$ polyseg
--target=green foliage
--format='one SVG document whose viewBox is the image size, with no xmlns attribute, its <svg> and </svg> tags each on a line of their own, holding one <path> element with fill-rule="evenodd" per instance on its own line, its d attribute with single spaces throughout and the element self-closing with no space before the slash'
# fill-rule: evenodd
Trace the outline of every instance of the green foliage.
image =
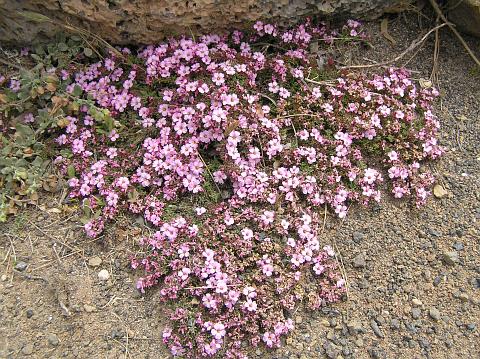
<svg viewBox="0 0 480 359">
<path fill-rule="evenodd" d="M 15 212 L 16 199 L 14 195 L 26 196 L 31 200 L 35 199 L 35 194 L 40 185 L 41 179 L 46 169 L 49 161 L 42 158 L 43 143 L 38 142 L 35 138 L 35 133 L 31 127 L 21 124 L 17 124 L 14 136 L 8 138 L 0 133 L 0 140 L 2 147 L 0 154 L 0 222 L 6 220 L 7 214 Z"/>
<path fill-rule="evenodd" d="M 71 95 L 65 91 L 71 80 L 63 81 L 58 77 L 59 70 L 69 69 L 83 59 L 94 57 L 94 52 L 78 35 L 67 38 L 61 33 L 54 42 L 47 45 L 37 45 L 20 70 L 8 77 L 20 83 L 20 89 L 16 92 L 5 86 L 0 88 L 0 222 L 5 221 L 8 214 L 17 212 L 17 207 L 26 203 L 35 202 L 38 190 L 46 178 L 49 161 L 48 149 L 50 134 L 59 128 L 67 126 L 69 122 L 66 116 L 77 112 L 81 105 L 88 105 L 92 110 L 93 102 L 81 99 L 82 89 L 76 87 Z M 97 130 L 107 132 L 113 128 L 114 122 L 107 110 L 98 108 L 98 111 L 92 111 L 99 124 Z M 34 121 L 25 121 L 28 113 Z M 66 158 L 70 155 L 65 153 Z"/>
</svg>

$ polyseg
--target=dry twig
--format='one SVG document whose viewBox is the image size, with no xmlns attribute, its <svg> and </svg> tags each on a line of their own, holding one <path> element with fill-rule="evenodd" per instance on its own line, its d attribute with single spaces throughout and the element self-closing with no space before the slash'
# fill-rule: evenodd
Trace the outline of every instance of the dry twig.
<svg viewBox="0 0 480 359">
<path fill-rule="evenodd" d="M 448 23 L 443 23 L 443 24 L 436 26 L 430 30 L 424 35 L 419 39 L 414 40 L 404 51 L 392 59 L 382 62 L 373 64 L 353 65 L 340 67 L 340 69 L 351 69 L 370 68 L 379 67 L 389 65 L 398 61 L 404 57 L 407 54 L 415 49 L 422 44 L 428 37 L 432 33 L 443 27 L 448 25 Z"/>
<path fill-rule="evenodd" d="M 432 71 L 430 76 L 430 80 L 438 87 L 438 62 L 440 51 L 440 42 L 439 31 L 438 28 L 435 32 L 435 41 L 433 58 L 433 62 Z M 440 18 L 437 16 L 436 22 L 438 26 Z"/>
</svg>

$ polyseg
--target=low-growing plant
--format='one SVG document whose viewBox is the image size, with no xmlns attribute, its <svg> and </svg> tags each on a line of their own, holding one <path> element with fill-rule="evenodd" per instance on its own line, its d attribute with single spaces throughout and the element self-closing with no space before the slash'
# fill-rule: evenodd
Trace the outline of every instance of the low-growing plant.
<svg viewBox="0 0 480 359">
<path fill-rule="evenodd" d="M 76 112 L 85 101 L 78 98 L 80 87 L 71 93 L 65 91 L 68 84 L 62 77 L 78 61 L 83 61 L 87 58 L 85 52 L 93 58 L 92 50 L 87 51 L 81 38 L 67 38 L 60 34 L 58 40 L 48 45 L 37 45 L 32 53 L 27 49 L 22 49 L 21 54 L 23 61 L 19 71 L 10 75 L 8 82 L 4 76 L 0 76 L 0 84 L 5 85 L 0 93 L 0 119 L 1 127 L 0 140 L 2 145 L 0 160 L 0 222 L 5 221 L 8 214 L 17 213 L 18 207 L 28 203 L 35 203 L 38 197 L 37 190 L 41 187 L 48 188 L 48 182 L 45 186 L 41 185 L 51 180 L 46 175 L 46 169 L 53 155 L 51 146 L 53 133 L 64 126 L 66 113 Z"/>
<path fill-rule="evenodd" d="M 434 178 L 421 164 L 442 154 L 437 138 L 439 123 L 431 109 L 437 90 L 417 86 L 405 69 L 390 69 L 378 75 L 336 71 L 333 58 L 319 64 L 319 48 L 327 49 L 336 41 L 365 41 L 359 22 L 350 21 L 339 31 L 328 30 L 324 24 L 308 21 L 296 27 L 282 31 L 274 25 L 257 22 L 252 33 L 235 31 L 228 35 L 205 35 L 196 39 L 184 37 L 170 40 L 157 46 L 147 46 L 134 55 L 127 49 L 111 53 L 100 61 L 74 69 L 55 71 L 66 104 L 54 123 L 58 148 L 55 164 L 69 178 L 70 196 L 83 202 L 86 234 L 96 238 L 121 211 L 139 214 L 156 230 L 155 234 L 141 240 L 145 255 L 132 258 L 132 265 L 145 273 L 138 282 L 139 291 L 157 285 L 162 299 L 171 304 L 172 325 L 162 335 L 174 356 L 199 357 L 206 356 L 245 357 L 248 343 L 255 346 L 262 342 L 271 348 L 279 346 L 282 338 L 294 328 L 290 313 L 302 304 L 314 309 L 339 300 L 346 287 L 334 260 L 334 252 L 322 238 L 320 213 L 329 209 L 340 218 L 345 217 L 351 204 L 380 201 L 382 183 L 398 198 L 411 196 L 419 207 L 426 202 Z M 23 91 L 13 78 L 8 84 Z M 32 120 L 42 122 L 39 112 Z"/>
</svg>

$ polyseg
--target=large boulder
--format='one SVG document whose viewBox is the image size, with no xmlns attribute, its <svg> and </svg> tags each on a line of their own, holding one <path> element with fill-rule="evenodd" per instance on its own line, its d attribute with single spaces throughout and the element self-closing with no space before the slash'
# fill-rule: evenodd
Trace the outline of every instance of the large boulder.
<svg viewBox="0 0 480 359">
<path fill-rule="evenodd" d="M 40 23 L 32 20 L 32 12 L 47 16 L 51 19 L 88 30 L 115 44 L 137 44 L 156 43 L 167 36 L 182 33 L 195 33 L 241 27 L 257 20 L 269 20 L 279 22 L 293 22 L 306 15 L 319 15 L 364 18 L 375 18 L 385 12 L 398 10 L 399 4 L 405 4 L 406 0 L 190 0 L 184 1 L 174 0 L 5 0 L 0 0 L 0 43 L 28 44 L 48 40 L 58 31 L 62 31 L 61 27 L 51 22 Z"/>
<path fill-rule="evenodd" d="M 458 28 L 460 30 L 466 33 L 480 37 L 480 0 L 450 0 L 449 3 L 450 9 L 448 13 L 448 17 L 450 21 L 454 23 Z"/>
</svg>

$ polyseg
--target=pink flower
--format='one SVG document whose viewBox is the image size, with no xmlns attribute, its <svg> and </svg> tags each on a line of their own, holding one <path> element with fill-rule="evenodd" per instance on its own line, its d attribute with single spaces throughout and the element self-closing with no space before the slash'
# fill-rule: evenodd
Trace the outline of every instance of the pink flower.
<svg viewBox="0 0 480 359">
<path fill-rule="evenodd" d="M 249 240 L 253 238 L 253 234 L 254 235 L 252 230 L 248 228 L 243 228 L 245 229 L 242 229 L 241 233 L 244 239 L 248 241 Z"/>
<path fill-rule="evenodd" d="M 227 293 L 228 289 L 228 287 L 225 281 L 223 280 L 218 280 L 216 286 L 216 293 L 222 294 Z"/>
<path fill-rule="evenodd" d="M 323 247 L 323 249 L 330 257 L 334 257 L 335 255 L 335 253 L 332 247 L 328 245 L 327 245 Z"/>
<path fill-rule="evenodd" d="M 206 213 L 207 212 L 206 208 L 202 207 L 197 207 L 195 210 L 196 214 L 199 216 L 200 216 Z"/>
<path fill-rule="evenodd" d="M 118 155 L 117 153 L 117 149 L 113 147 L 110 147 L 107 151 L 106 153 L 107 155 L 110 159 L 114 159 Z"/>
<path fill-rule="evenodd" d="M 226 333 L 225 326 L 221 323 L 215 323 L 213 326 L 212 330 L 211 328 L 211 333 L 214 338 L 218 340 L 222 339 L 225 335 Z"/>
<path fill-rule="evenodd" d="M 367 168 L 364 173 L 364 181 L 368 183 L 369 184 L 373 184 L 379 175 L 378 171 L 375 170 L 370 168 Z"/>
<path fill-rule="evenodd" d="M 263 334 L 262 339 L 268 347 L 272 348 L 276 342 L 276 337 L 274 333 L 267 332 Z"/>
<path fill-rule="evenodd" d="M 315 274 L 320 275 L 325 271 L 325 267 L 319 263 L 316 263 L 313 267 L 313 269 L 315 273 Z"/>
<path fill-rule="evenodd" d="M 260 218 L 263 223 L 263 224 L 267 225 L 273 223 L 274 219 L 274 212 L 272 211 L 264 211 Z"/>
<path fill-rule="evenodd" d="M 186 280 L 189 276 L 191 274 L 191 270 L 189 268 L 185 267 L 178 271 L 178 275 L 182 280 Z"/>
<path fill-rule="evenodd" d="M 249 299 L 244 303 L 244 307 L 247 311 L 251 312 L 255 312 L 257 309 L 257 305 L 256 301 L 254 301 Z"/>
</svg>

